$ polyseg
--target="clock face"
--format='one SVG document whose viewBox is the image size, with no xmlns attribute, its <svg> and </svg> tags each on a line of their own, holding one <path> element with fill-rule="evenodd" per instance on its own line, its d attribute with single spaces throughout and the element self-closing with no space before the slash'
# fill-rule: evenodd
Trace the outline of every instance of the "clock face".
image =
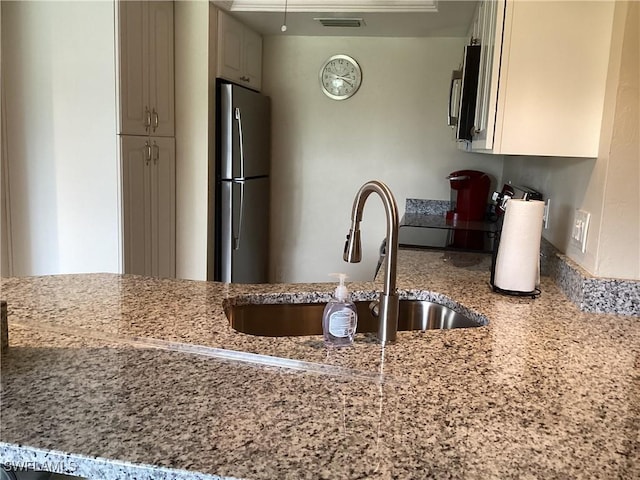
<svg viewBox="0 0 640 480">
<path fill-rule="evenodd" d="M 324 93 L 329 97 L 335 100 L 344 100 L 354 95 L 360 86 L 362 78 L 362 74 L 359 66 L 354 59 L 346 55 L 334 55 L 327 60 L 320 71 L 320 82 Z"/>
</svg>

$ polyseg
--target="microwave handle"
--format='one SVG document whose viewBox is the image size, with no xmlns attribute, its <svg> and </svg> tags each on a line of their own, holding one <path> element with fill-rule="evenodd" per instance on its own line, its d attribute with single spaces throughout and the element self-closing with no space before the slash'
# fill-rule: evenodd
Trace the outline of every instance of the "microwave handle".
<svg viewBox="0 0 640 480">
<path fill-rule="evenodd" d="M 457 110 L 459 107 L 459 95 L 455 106 L 453 105 L 454 99 L 454 94 L 455 84 L 457 83 L 461 84 L 463 76 L 462 70 L 456 70 L 452 72 L 450 88 L 448 110 L 448 126 L 455 127 L 458 123 L 458 112 L 453 112 L 454 107 Z"/>
</svg>

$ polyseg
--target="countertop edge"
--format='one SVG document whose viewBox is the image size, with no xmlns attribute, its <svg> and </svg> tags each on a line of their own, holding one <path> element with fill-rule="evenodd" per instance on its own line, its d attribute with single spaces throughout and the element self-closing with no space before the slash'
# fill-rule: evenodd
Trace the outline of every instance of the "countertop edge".
<svg viewBox="0 0 640 480">
<path fill-rule="evenodd" d="M 40 470 L 88 478 L 99 478 L 103 480 L 116 480 L 124 478 L 134 478 L 138 480 L 237 480 L 236 477 L 219 476 L 166 467 L 133 463 L 99 457 L 90 457 L 53 450 L 47 450 L 33 447 L 0 442 L 0 455 L 2 468 L 6 471 L 15 471 Z"/>
</svg>

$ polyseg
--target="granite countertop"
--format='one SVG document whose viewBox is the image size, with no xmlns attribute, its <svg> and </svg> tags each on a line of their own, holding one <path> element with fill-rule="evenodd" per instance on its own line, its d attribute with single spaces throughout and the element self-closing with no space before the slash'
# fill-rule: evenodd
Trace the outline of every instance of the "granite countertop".
<svg viewBox="0 0 640 480">
<path fill-rule="evenodd" d="M 68 275 L 2 279 L 2 297 L 9 302 L 9 347 L 2 355 L 0 461 L 5 467 L 24 464 L 90 478 L 183 479 L 404 479 L 573 478 L 634 479 L 640 476 L 640 321 L 637 317 L 582 313 L 549 278 L 543 277 L 539 299 L 511 298 L 490 292 L 488 255 L 405 250 L 399 253 L 398 287 L 401 297 L 436 300 L 489 325 L 476 328 L 420 332 L 399 332 L 397 343 L 383 348 L 370 337 L 359 333 L 353 348 L 325 350 L 319 337 L 256 338 L 230 329 L 222 303 L 325 301 L 334 287 L 330 284 L 237 285 L 107 274 Z M 351 284 L 355 299 L 375 298 L 380 282 Z"/>
</svg>

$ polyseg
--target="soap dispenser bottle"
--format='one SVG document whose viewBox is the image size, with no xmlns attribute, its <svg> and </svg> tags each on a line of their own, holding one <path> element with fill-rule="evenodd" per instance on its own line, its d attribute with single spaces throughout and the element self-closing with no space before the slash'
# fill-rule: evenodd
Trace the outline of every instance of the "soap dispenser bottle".
<svg viewBox="0 0 640 480">
<path fill-rule="evenodd" d="M 329 301 L 324 310 L 322 323 L 323 327 L 324 341 L 327 346 L 339 347 L 352 345 L 357 325 L 357 312 L 355 304 L 349 298 L 349 293 L 347 288 L 344 283 L 347 276 L 342 274 L 336 274 L 339 278 L 339 284 L 335 290 L 334 297 Z"/>
</svg>

